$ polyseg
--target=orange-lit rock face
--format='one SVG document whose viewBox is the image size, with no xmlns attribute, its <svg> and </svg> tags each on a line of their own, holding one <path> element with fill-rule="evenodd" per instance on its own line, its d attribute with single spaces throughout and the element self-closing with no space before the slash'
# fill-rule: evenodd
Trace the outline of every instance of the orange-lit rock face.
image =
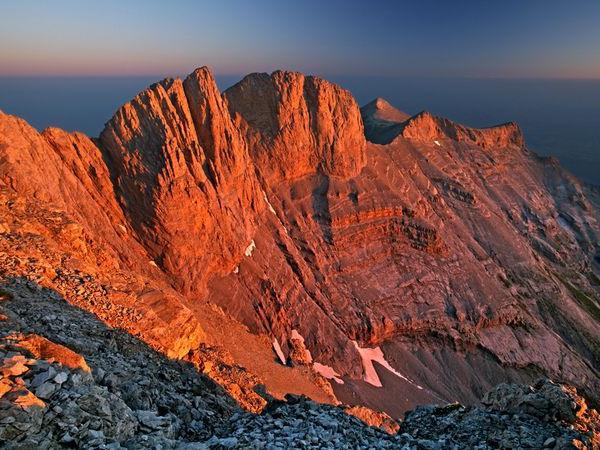
<svg viewBox="0 0 600 450">
<path fill-rule="evenodd" d="M 19 118 L 0 113 L 0 145 L 3 159 L 0 168 L 0 176 L 4 186 L 9 186 L 21 194 L 57 205 L 69 212 L 82 224 L 111 244 L 106 251 L 115 251 L 123 258 L 132 263 L 135 259 L 135 252 L 144 251 L 119 228 L 126 224 L 126 220 L 117 200 L 109 172 L 102 153 L 88 137 L 80 133 L 68 133 L 60 129 L 50 128 L 40 133 Z"/>
<path fill-rule="evenodd" d="M 508 123 L 493 127 L 482 129 L 469 128 L 453 122 L 447 119 L 433 116 L 427 112 L 422 112 L 406 122 L 402 130 L 402 135 L 404 138 L 424 141 L 431 141 L 446 138 L 459 142 L 468 142 L 473 143 L 483 148 L 499 148 L 514 147 L 519 148 L 524 145 L 524 141 L 522 133 L 517 124 L 513 123 Z"/>
<path fill-rule="evenodd" d="M 17 118 L 0 115 L 0 178 L 6 188 L 64 206 L 77 220 L 84 245 L 86 233 L 105 246 L 108 260 L 140 277 L 131 293 L 144 320 L 127 322 L 127 328 L 178 357 L 197 347 L 204 335 L 192 317 L 195 302 L 209 300 L 256 332 L 268 334 L 268 346 L 276 339 L 286 358 L 295 351 L 292 329 L 301 336 L 313 362 L 336 374 L 335 390 L 344 398 L 360 398 L 363 403 L 399 415 L 414 403 L 476 399 L 485 388 L 504 380 L 524 381 L 542 372 L 574 383 L 591 393 L 600 391 L 596 371 L 598 331 L 598 290 L 593 273 L 600 234 L 597 192 L 581 184 L 553 163 L 528 151 L 516 124 L 476 130 L 425 113 L 409 118 L 381 99 L 360 110 L 348 92 L 324 80 L 289 72 L 250 75 L 221 95 L 209 71 L 203 67 L 182 80 L 166 80 L 154 85 L 120 108 L 97 140 L 52 129 L 39 134 Z M 383 389 L 363 381 L 365 368 L 357 349 L 378 348 L 386 365 L 372 364 Z"/>
<path fill-rule="evenodd" d="M 71 369 L 77 369 L 90 373 L 90 369 L 83 357 L 66 347 L 55 343 L 41 336 L 34 334 L 29 334 L 18 341 L 18 346 L 28 351 L 37 359 L 53 360 L 53 361 Z"/>
<path fill-rule="evenodd" d="M 271 181 L 289 180 L 315 173 L 320 170 L 329 175 L 346 177 L 357 175 L 365 164 L 365 141 L 359 109 L 350 93 L 333 84 L 321 79 L 294 72 L 277 71 L 272 74 L 251 74 L 225 92 L 229 107 L 241 129 L 245 131 L 257 167 L 264 178 Z"/>
<path fill-rule="evenodd" d="M 101 134 L 99 142 L 110 158 L 117 192 L 130 220 L 130 224 L 157 264 L 170 274 L 183 292 L 202 292 L 208 274 L 230 271 L 252 237 L 254 218 L 265 203 L 256 201 L 259 197 L 253 168 L 250 164 L 246 145 L 233 125 L 224 102 L 210 73 L 205 69 L 199 69 L 187 78 L 184 85 L 180 80 L 166 80 L 152 86 L 120 109 Z"/>
</svg>

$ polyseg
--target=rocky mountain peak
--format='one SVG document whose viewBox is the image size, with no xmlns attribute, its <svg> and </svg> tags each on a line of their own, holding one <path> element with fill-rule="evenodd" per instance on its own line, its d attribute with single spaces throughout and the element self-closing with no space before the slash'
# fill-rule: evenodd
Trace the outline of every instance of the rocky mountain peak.
<svg viewBox="0 0 600 450">
<path fill-rule="evenodd" d="M 409 119 L 411 116 L 393 106 L 386 100 L 380 97 L 378 97 L 361 108 L 361 113 L 365 122 L 367 117 L 372 120 L 385 121 L 397 124 L 405 121 Z"/>
<path fill-rule="evenodd" d="M 119 109 L 99 136 L 99 144 L 108 157 L 117 192 L 138 237 L 162 269 L 172 274 L 183 289 L 202 290 L 207 277 L 215 272 L 231 270 L 250 239 L 253 219 L 251 214 L 241 214 L 258 206 L 258 188 L 246 143 L 233 123 L 226 104 L 219 91 L 212 75 L 207 68 L 200 68 L 184 79 L 167 79 L 151 86 Z"/>
<path fill-rule="evenodd" d="M 392 141 L 398 136 L 402 129 L 404 122 L 410 118 L 409 115 L 397 109 L 384 99 L 378 96 L 377 98 L 365 105 L 360 109 L 365 129 L 365 136 L 370 141 L 379 144 L 386 144 Z"/>
<path fill-rule="evenodd" d="M 231 119 L 226 102 L 219 91 L 212 73 L 206 66 L 195 70 L 183 82 L 184 90 L 200 146 L 204 149 L 205 155 L 210 165 L 211 177 L 221 183 L 227 180 L 232 183 L 236 182 L 238 177 L 243 176 L 248 169 L 250 162 L 246 143 Z"/>
<path fill-rule="evenodd" d="M 329 175 L 345 177 L 356 175 L 365 164 L 365 140 L 358 106 L 350 93 L 336 85 L 320 78 L 287 71 L 276 71 L 271 74 L 259 73 L 249 75 L 224 92 L 231 112 L 241 129 L 245 131 L 252 155 L 261 174 L 268 179 L 294 179 L 320 170 Z"/>
<path fill-rule="evenodd" d="M 521 148 L 524 144 L 524 137 L 517 123 L 511 122 L 487 128 L 478 129 L 464 126 L 448 119 L 436 116 L 427 111 L 423 111 L 411 117 L 391 105 L 385 99 L 377 98 L 361 108 L 361 113 L 365 127 L 365 135 L 369 141 L 379 144 L 389 144 L 399 136 L 408 139 L 420 141 L 431 142 L 447 139 L 460 142 L 470 142 L 484 148 L 499 147 L 497 148 L 516 147 Z"/>
</svg>

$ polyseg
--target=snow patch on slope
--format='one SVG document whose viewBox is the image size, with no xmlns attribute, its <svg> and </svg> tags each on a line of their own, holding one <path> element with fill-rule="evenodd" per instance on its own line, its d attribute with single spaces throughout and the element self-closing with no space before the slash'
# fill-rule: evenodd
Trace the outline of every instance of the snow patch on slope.
<svg viewBox="0 0 600 450">
<path fill-rule="evenodd" d="M 256 249 L 256 245 L 254 240 L 252 240 L 248 246 L 246 248 L 244 253 L 246 257 L 250 257 L 255 249 Z"/>
<path fill-rule="evenodd" d="M 273 343 L 272 341 L 273 348 L 280 361 L 283 365 L 286 365 L 286 358 L 283 352 L 277 339 L 273 337 Z"/>
<path fill-rule="evenodd" d="M 344 384 L 344 381 L 340 378 L 340 376 L 332 367 L 315 362 L 313 365 L 313 369 L 322 376 L 327 379 L 333 379 L 336 383 L 340 384 Z"/>
<path fill-rule="evenodd" d="M 276 215 L 276 212 L 272 205 L 268 199 L 266 192 L 263 191 L 263 194 L 264 200 L 266 203 L 268 207 L 270 212 L 275 215 Z"/>
<path fill-rule="evenodd" d="M 352 342 L 359 353 L 362 361 L 364 374 L 364 381 L 374 386 L 379 387 L 383 386 L 374 366 L 373 362 L 375 361 L 400 378 L 415 386 L 419 389 L 423 389 L 423 388 L 393 368 L 386 360 L 380 347 L 370 348 L 361 348 L 356 341 Z"/>
</svg>

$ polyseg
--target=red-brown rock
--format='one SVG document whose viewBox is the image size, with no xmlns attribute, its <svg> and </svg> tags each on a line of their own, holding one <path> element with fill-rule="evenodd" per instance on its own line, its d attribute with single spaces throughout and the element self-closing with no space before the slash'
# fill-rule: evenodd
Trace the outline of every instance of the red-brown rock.
<svg viewBox="0 0 600 450">
<path fill-rule="evenodd" d="M 135 285 L 123 294 L 140 321 L 126 320 L 125 327 L 175 357 L 197 348 L 204 335 L 197 322 L 203 302 L 213 303 L 257 334 L 265 334 L 266 347 L 277 341 L 285 357 L 297 353 L 297 332 L 314 361 L 332 375 L 334 389 L 343 401 L 361 403 L 397 417 L 415 403 L 437 401 L 475 401 L 484 390 L 500 381 L 527 381 L 541 373 L 573 383 L 594 397 L 600 389 L 598 376 L 600 297 L 597 269 L 600 214 L 598 193 L 562 170 L 556 162 L 536 156 L 525 147 L 521 132 L 515 123 L 477 130 L 425 113 L 408 118 L 380 99 L 361 111 L 347 91 L 323 80 L 296 73 L 251 74 L 221 95 L 209 70 L 202 67 L 182 81 L 170 79 L 155 84 L 118 110 L 97 140 L 52 129 L 39 134 L 20 119 L 0 114 L 0 179 L 3 188 L 21 196 L 59 205 L 78 223 L 59 227 L 43 221 L 23 225 L 12 202 L 7 199 L 1 230 L 21 236 L 60 233 L 71 249 L 99 274 L 116 283 L 116 266 L 120 277 Z M 98 311 L 107 322 L 119 322 L 108 313 Z M 98 245 L 106 248 L 103 264 Z M 116 295 L 106 301 L 119 304 Z"/>
<path fill-rule="evenodd" d="M 325 174 L 344 177 L 357 175 L 365 164 L 365 142 L 359 108 L 349 92 L 322 79 L 294 72 L 278 71 L 270 75 L 263 73 L 249 75 L 225 92 L 229 107 L 240 128 L 245 131 L 257 168 L 265 179 L 275 181 L 294 179 L 321 171 Z"/>
</svg>

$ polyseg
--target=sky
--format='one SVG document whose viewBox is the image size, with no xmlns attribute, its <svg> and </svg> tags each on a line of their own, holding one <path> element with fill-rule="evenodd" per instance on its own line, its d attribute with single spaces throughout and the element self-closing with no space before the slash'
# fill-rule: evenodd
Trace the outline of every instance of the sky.
<svg viewBox="0 0 600 450">
<path fill-rule="evenodd" d="M 0 0 L 0 76 L 75 76 L 182 75 L 206 64 L 219 74 L 241 74 L 282 68 L 320 75 L 545 78 L 600 78 L 600 0 L 452 0 L 388 0 L 306 0 L 302 1 L 232 0 L 206 1 L 105 0 L 101 1 L 63 0 Z"/>
</svg>

